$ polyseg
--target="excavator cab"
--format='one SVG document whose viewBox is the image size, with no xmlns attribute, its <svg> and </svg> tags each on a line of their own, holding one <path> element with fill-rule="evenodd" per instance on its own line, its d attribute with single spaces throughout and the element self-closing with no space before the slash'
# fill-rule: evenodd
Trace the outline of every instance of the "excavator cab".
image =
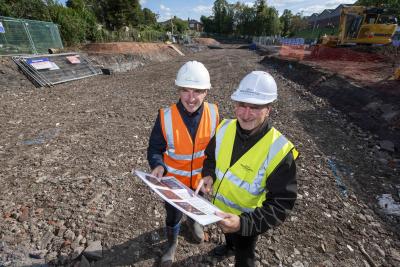
<svg viewBox="0 0 400 267">
<path fill-rule="evenodd" d="M 366 45 L 378 44 L 383 45 L 390 44 L 397 27 L 397 21 L 395 17 L 382 8 L 369 8 L 362 6 L 344 6 L 341 11 L 339 26 L 339 34 L 336 36 L 323 36 L 319 41 L 320 44 L 333 47 L 338 45 L 361 44 L 368 44 Z"/>
<path fill-rule="evenodd" d="M 339 44 L 346 44 L 350 43 L 361 44 L 381 44 L 383 45 L 391 43 L 391 38 L 395 32 L 397 27 L 397 21 L 394 15 L 388 14 L 386 10 L 382 8 L 369 8 L 361 6 L 353 6 L 349 7 L 343 7 L 339 28 Z"/>
</svg>

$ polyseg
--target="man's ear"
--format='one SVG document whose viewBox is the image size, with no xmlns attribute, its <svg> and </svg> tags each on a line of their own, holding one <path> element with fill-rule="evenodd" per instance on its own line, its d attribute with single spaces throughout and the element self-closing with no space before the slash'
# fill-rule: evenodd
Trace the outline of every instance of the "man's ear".
<svg viewBox="0 0 400 267">
<path fill-rule="evenodd" d="M 270 114 L 272 110 L 272 106 L 270 105 L 268 105 L 267 108 L 267 116 L 269 116 L 269 114 Z"/>
</svg>

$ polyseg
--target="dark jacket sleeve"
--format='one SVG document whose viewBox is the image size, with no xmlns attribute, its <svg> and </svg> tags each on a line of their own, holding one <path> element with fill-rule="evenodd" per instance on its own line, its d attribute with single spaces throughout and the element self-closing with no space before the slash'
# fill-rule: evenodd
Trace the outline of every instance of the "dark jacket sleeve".
<svg viewBox="0 0 400 267">
<path fill-rule="evenodd" d="M 214 182 L 216 178 L 215 171 L 216 164 L 215 155 L 215 150 L 216 144 L 215 135 L 214 135 L 207 146 L 205 152 L 206 159 L 204 160 L 202 172 L 202 177 L 211 176 L 214 180 Z"/>
<path fill-rule="evenodd" d="M 163 166 L 166 171 L 166 167 L 163 160 L 163 154 L 166 150 L 167 143 L 163 135 L 161 125 L 159 112 L 150 136 L 149 143 L 147 150 L 147 159 L 149 163 L 151 169 L 153 169 L 159 165 Z"/>
<path fill-rule="evenodd" d="M 238 233 L 243 236 L 254 236 L 263 233 L 269 229 L 282 223 L 290 211 L 293 207 L 297 197 L 296 166 L 292 153 L 289 153 L 267 180 L 266 188 L 267 196 L 261 207 L 257 208 L 252 213 L 242 213 L 240 216 L 241 227 Z"/>
</svg>

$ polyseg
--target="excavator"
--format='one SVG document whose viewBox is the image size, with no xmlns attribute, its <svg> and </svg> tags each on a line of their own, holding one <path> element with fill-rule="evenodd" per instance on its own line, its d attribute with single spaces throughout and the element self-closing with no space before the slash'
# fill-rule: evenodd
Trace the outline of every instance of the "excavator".
<svg viewBox="0 0 400 267">
<path fill-rule="evenodd" d="M 337 36 L 330 36 L 326 35 L 321 37 L 318 44 L 325 46 L 334 47 L 355 44 L 370 45 L 374 44 L 381 45 L 386 45 L 392 42 L 392 38 L 396 31 L 397 27 L 397 21 L 396 17 L 392 15 L 384 8 L 359 6 L 358 6 L 344 6 L 341 11 L 339 26 L 339 32 Z"/>
</svg>

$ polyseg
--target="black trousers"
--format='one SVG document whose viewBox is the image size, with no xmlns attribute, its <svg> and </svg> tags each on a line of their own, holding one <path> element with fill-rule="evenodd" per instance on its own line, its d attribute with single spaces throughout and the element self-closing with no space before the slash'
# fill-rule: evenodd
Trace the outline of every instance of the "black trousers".
<svg viewBox="0 0 400 267">
<path fill-rule="evenodd" d="M 235 234 L 225 234 L 226 244 L 228 248 L 234 248 L 235 252 L 235 267 L 255 267 L 255 249 L 258 238 L 258 236 L 243 236 L 233 233 Z"/>
<path fill-rule="evenodd" d="M 166 225 L 170 227 L 174 227 L 181 221 L 183 214 L 183 213 L 171 205 L 167 202 L 165 202 L 166 216 Z"/>
<path fill-rule="evenodd" d="M 166 216 L 166 225 L 170 227 L 175 227 L 181 220 L 183 216 L 183 213 L 179 210 L 175 208 L 167 202 L 165 202 Z M 205 196 L 203 192 L 199 192 L 200 197 L 201 196 Z"/>
</svg>

